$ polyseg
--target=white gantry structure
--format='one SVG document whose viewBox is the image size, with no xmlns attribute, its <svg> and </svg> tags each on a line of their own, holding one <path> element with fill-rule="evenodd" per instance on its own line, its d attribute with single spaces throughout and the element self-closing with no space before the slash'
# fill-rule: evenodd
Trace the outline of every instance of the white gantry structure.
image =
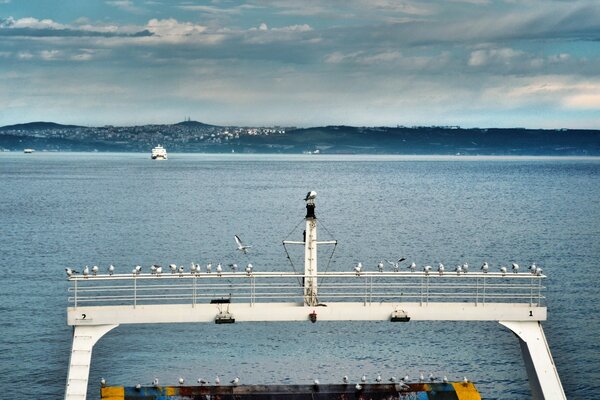
<svg viewBox="0 0 600 400">
<path fill-rule="evenodd" d="M 541 274 L 494 272 L 438 272 L 428 268 L 421 271 L 367 271 L 357 268 L 350 272 L 319 272 L 317 266 L 317 246 L 324 244 L 335 244 L 335 241 L 317 242 L 317 219 L 315 213 L 315 193 L 310 191 L 306 198 L 305 232 L 303 241 L 284 241 L 284 244 L 304 245 L 304 273 L 288 272 L 256 272 L 251 267 L 239 272 L 209 272 L 194 268 L 190 271 L 144 273 L 136 270 L 129 274 L 106 274 L 70 275 L 68 324 L 74 327 L 72 347 L 65 394 L 65 400 L 86 400 L 93 345 L 105 334 L 121 324 L 174 323 L 229 323 L 267 321 L 433 321 L 496 321 L 508 328 L 518 337 L 532 393 L 532 399 L 566 399 L 541 323 L 547 319 L 547 308 L 543 305 L 542 282 L 545 276 Z"/>
</svg>

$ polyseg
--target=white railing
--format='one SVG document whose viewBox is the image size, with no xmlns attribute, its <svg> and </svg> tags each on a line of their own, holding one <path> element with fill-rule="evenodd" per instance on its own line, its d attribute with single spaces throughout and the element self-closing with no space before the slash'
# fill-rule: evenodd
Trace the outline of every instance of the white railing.
<svg viewBox="0 0 600 400">
<path fill-rule="evenodd" d="M 254 303 L 259 302 L 303 302 L 303 275 L 292 273 L 208 273 L 188 274 L 164 274 L 160 275 L 140 274 L 91 275 L 87 277 L 77 275 L 70 277 L 69 302 L 73 307 L 112 305 L 178 304 L 198 304 L 216 302 Z M 332 272 L 317 274 L 319 303 L 344 302 L 361 302 L 365 304 L 398 302 L 426 304 L 433 302 L 460 302 L 480 304 L 491 303 L 526 303 L 532 306 L 541 306 L 544 299 L 542 281 L 544 275 L 501 273 L 455 273 L 393 272 L 364 272 L 358 275 L 351 272 Z"/>
</svg>

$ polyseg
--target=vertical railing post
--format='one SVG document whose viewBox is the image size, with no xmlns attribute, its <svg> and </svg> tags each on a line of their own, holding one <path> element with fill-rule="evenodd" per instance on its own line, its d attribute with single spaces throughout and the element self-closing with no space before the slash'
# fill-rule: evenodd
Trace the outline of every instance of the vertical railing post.
<svg viewBox="0 0 600 400">
<path fill-rule="evenodd" d="M 195 274 L 194 276 L 193 279 L 193 283 L 192 300 L 192 307 L 195 307 L 196 301 L 196 282 L 197 278 Z"/>
<path fill-rule="evenodd" d="M 137 302 L 137 275 L 134 275 L 134 294 L 133 298 L 134 302 L 133 307 L 136 308 Z"/>
<path fill-rule="evenodd" d="M 77 308 L 78 299 L 77 294 L 77 284 L 78 280 L 76 278 L 74 281 L 74 307 Z"/>
<path fill-rule="evenodd" d="M 423 303 L 423 296 L 424 286 L 423 281 L 424 283 L 424 279 L 425 278 L 421 277 L 420 294 L 420 305 L 424 304 Z"/>
<path fill-rule="evenodd" d="M 475 303 L 476 307 L 478 305 L 479 293 L 479 279 L 477 276 L 476 281 L 476 292 Z"/>
<path fill-rule="evenodd" d="M 483 293 L 482 304 L 485 305 L 486 295 L 486 278 L 484 275 L 483 282 Z"/>
</svg>

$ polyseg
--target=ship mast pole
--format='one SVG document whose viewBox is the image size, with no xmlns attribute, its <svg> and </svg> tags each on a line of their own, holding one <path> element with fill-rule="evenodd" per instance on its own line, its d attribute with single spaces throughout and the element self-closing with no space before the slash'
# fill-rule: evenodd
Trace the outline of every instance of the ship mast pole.
<svg viewBox="0 0 600 400">
<path fill-rule="evenodd" d="M 315 213 L 315 196 L 307 196 L 306 201 L 306 208 L 307 212 L 305 217 L 306 225 L 304 242 L 305 246 L 305 256 L 304 287 L 304 297 L 305 305 L 310 306 L 316 306 L 318 302 L 317 297 L 317 221 Z"/>
</svg>

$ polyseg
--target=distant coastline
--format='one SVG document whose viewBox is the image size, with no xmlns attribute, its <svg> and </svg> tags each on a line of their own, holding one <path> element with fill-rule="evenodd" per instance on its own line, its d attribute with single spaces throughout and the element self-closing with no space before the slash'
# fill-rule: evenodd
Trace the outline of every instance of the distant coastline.
<svg viewBox="0 0 600 400">
<path fill-rule="evenodd" d="M 170 125 L 147 125 L 124 127 L 107 126 L 99 127 L 88 127 L 72 125 L 63 125 L 51 122 L 36 122 L 0 127 L 0 151 L 22 151 L 26 148 L 45 151 L 147 152 L 158 143 L 163 144 L 170 153 L 230 153 L 291 154 L 312 153 L 317 157 L 328 154 L 448 155 L 467 156 L 480 155 L 503 156 L 600 156 L 600 130 L 500 128 L 462 128 L 454 126 L 407 127 L 374 127 L 328 126 L 307 128 L 285 127 L 252 127 L 218 126 L 190 120 Z"/>
</svg>

